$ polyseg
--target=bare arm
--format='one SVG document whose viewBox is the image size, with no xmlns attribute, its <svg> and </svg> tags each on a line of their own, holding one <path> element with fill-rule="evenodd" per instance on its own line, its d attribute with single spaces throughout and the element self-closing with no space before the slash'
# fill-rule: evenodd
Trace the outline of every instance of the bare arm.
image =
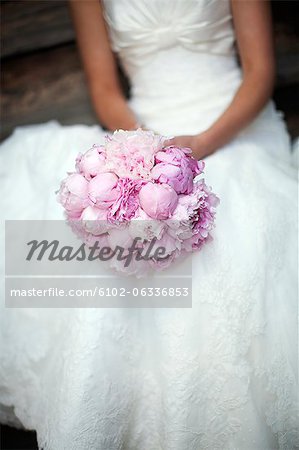
<svg viewBox="0 0 299 450">
<path fill-rule="evenodd" d="M 267 0 L 231 0 L 232 10 L 237 41 L 243 72 L 243 80 L 230 105 L 214 124 L 204 132 L 194 137 L 181 137 L 175 138 L 175 142 L 180 145 L 190 145 L 195 156 L 199 158 L 210 154 L 228 142 L 255 118 L 265 105 L 271 96 L 274 84 L 275 70 L 270 6 Z"/>
<path fill-rule="evenodd" d="M 102 124 L 111 130 L 119 128 L 128 129 L 134 129 L 136 124 L 136 119 L 133 113 L 129 108 L 122 92 L 118 77 L 117 68 L 114 56 L 111 50 L 105 22 L 103 16 L 101 2 L 98 0 L 69 0 L 79 48 L 85 71 L 94 108 Z"/>
</svg>

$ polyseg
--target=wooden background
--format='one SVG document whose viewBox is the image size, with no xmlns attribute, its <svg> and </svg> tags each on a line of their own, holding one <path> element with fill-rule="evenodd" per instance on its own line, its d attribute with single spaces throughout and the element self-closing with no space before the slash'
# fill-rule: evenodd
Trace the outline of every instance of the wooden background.
<svg viewBox="0 0 299 450">
<path fill-rule="evenodd" d="M 64 124 L 82 123 L 93 124 L 97 121 L 91 106 L 80 61 L 76 47 L 74 33 L 69 14 L 67 0 L 1 0 L 1 88 L 1 140 L 9 135 L 15 126 L 31 123 L 41 123 L 55 118 Z M 279 109 L 284 112 L 291 135 L 295 138 L 299 133 L 299 2 L 290 0 L 273 0 L 272 4 L 275 28 L 275 38 L 278 67 L 277 81 L 274 97 Z"/>
</svg>

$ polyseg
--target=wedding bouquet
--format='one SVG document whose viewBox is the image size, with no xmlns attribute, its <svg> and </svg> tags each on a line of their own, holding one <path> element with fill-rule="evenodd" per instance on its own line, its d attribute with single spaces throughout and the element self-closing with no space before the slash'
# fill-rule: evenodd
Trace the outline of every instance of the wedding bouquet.
<svg viewBox="0 0 299 450">
<path fill-rule="evenodd" d="M 99 253 L 101 248 L 105 247 L 111 267 L 127 274 L 144 275 L 151 269 L 162 269 L 168 267 L 171 263 L 189 252 L 200 249 L 210 238 L 210 233 L 214 225 L 216 207 L 219 201 L 217 197 L 199 176 L 204 171 L 204 162 L 195 160 L 191 155 L 191 149 L 172 146 L 164 146 L 166 138 L 149 131 L 139 130 L 135 131 L 116 131 L 110 136 L 106 136 L 104 145 L 95 145 L 84 154 L 79 154 L 76 161 L 76 171 L 70 174 L 62 181 L 57 200 L 64 206 L 67 219 L 74 231 L 89 248 L 96 244 Z"/>
</svg>

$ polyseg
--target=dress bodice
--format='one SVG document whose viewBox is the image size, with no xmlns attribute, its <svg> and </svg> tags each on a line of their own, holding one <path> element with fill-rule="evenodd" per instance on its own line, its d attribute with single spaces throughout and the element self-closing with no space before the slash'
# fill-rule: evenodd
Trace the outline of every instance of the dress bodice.
<svg viewBox="0 0 299 450">
<path fill-rule="evenodd" d="M 104 0 L 104 15 L 109 27 L 113 50 L 118 53 L 125 66 L 132 64 L 144 64 L 159 51 L 178 46 L 196 52 L 224 55 L 230 55 L 234 53 L 234 34 L 229 0 Z"/>
<path fill-rule="evenodd" d="M 235 37 L 230 4 L 230 0 L 102 0 L 104 17 L 108 25 L 112 49 L 117 53 L 123 67 L 130 80 L 131 88 L 131 106 L 141 123 L 157 131 L 166 130 L 170 135 L 179 129 L 185 133 L 195 133 L 207 127 L 229 103 L 240 83 L 241 76 L 240 69 L 236 60 Z M 172 126 L 166 126 L 166 122 Z"/>
</svg>

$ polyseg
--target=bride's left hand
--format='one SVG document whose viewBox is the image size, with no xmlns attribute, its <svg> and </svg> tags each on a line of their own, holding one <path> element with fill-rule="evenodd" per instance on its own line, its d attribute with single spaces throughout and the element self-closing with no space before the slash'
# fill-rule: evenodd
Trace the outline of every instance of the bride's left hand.
<svg viewBox="0 0 299 450">
<path fill-rule="evenodd" d="M 194 158 L 199 160 L 204 158 L 214 153 L 215 149 L 214 149 L 204 133 L 202 133 L 194 136 L 190 135 L 177 136 L 173 138 L 166 141 L 165 146 L 174 145 L 181 147 L 186 147 L 192 149 L 192 154 Z"/>
</svg>

